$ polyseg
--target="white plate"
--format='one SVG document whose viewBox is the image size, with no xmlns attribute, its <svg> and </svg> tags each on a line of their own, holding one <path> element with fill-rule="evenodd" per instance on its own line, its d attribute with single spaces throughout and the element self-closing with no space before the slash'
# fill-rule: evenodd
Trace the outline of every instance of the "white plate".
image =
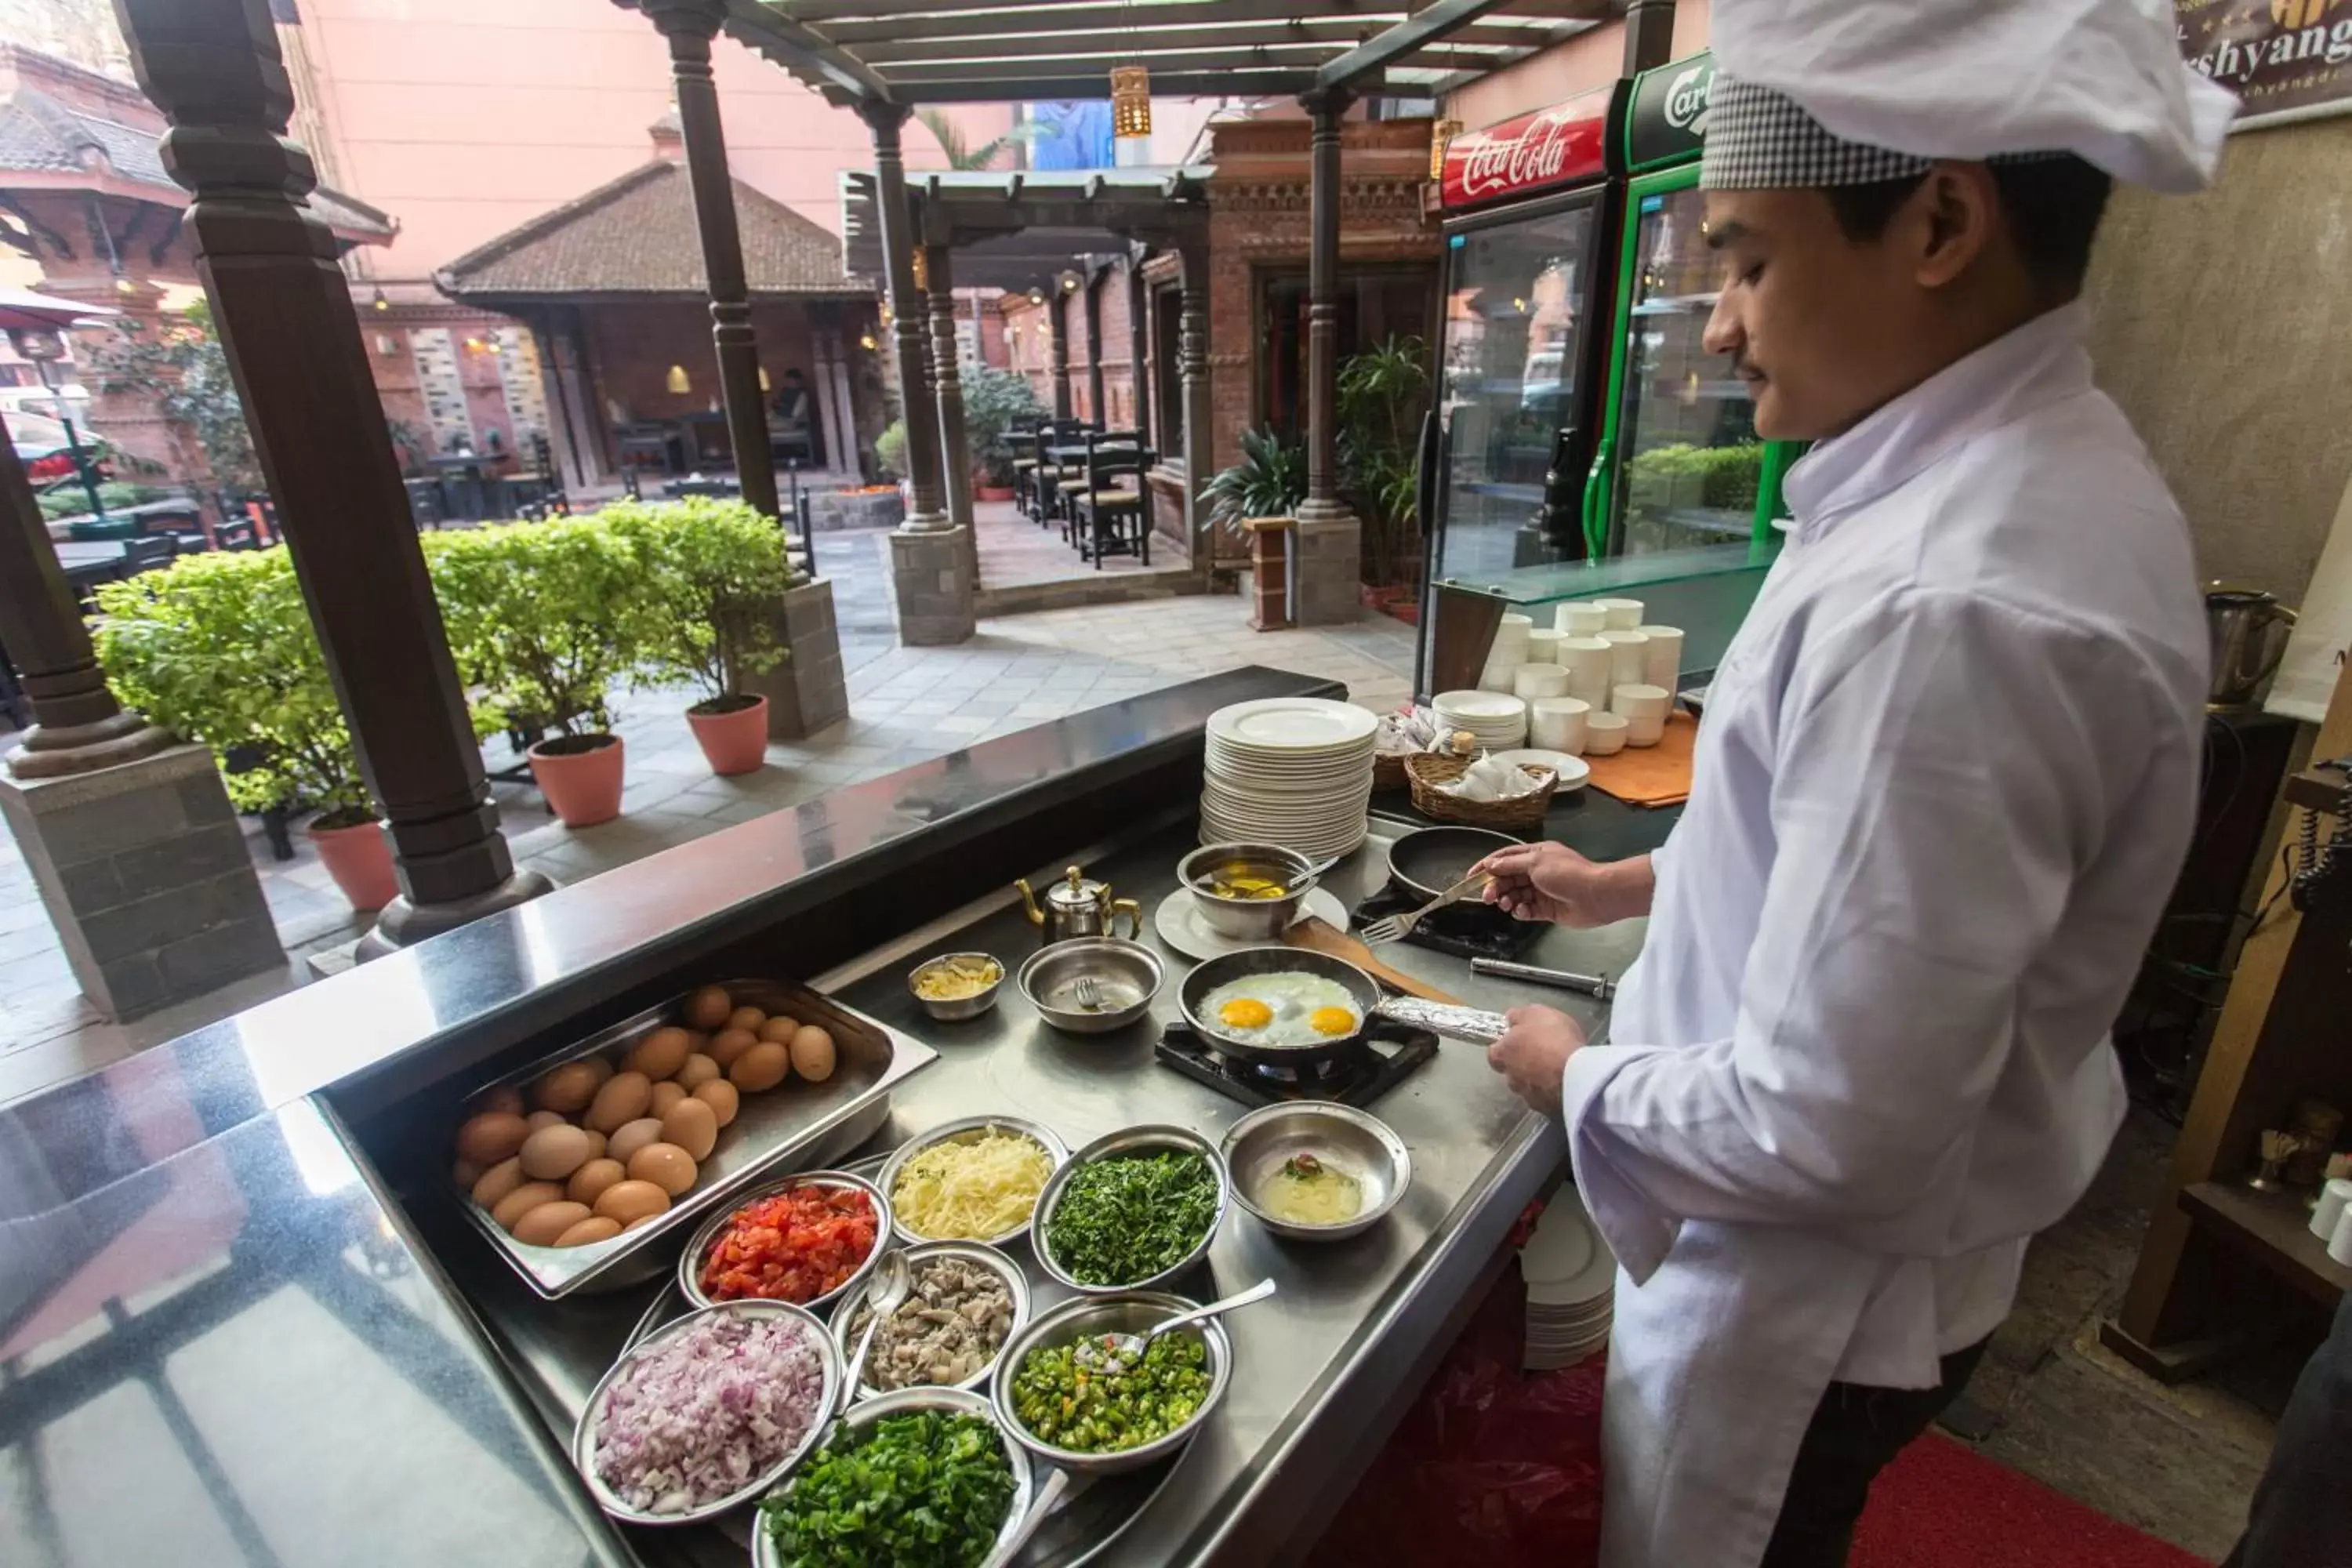
<svg viewBox="0 0 2352 1568">
<path fill-rule="evenodd" d="M 1525 716 L 1527 710 L 1526 700 L 1511 694 L 1473 690 L 1456 690 L 1440 694 L 1433 700 L 1433 708 L 1438 714 L 1465 720 L 1500 720 Z"/>
<path fill-rule="evenodd" d="M 1231 705 L 1210 715 L 1205 728 L 1213 738 L 1253 749 L 1283 752 L 1343 748 L 1352 744 L 1368 744 L 1377 731 L 1379 718 L 1370 710 L 1348 702 L 1329 700 L 1294 698 L 1262 700 Z"/>
<path fill-rule="evenodd" d="M 1589 1303 L 1613 1291 L 1617 1266 L 1612 1252 L 1595 1237 L 1593 1256 L 1578 1275 L 1569 1280 L 1529 1284 L 1527 1296 L 1531 1307 L 1570 1307 Z"/>
<path fill-rule="evenodd" d="M 1563 791 L 1582 787 L 1591 775 L 1590 766 L 1580 758 L 1565 753 L 1538 749 L 1519 749 L 1494 752 L 1495 759 L 1508 763 L 1526 763 L 1552 768 L 1558 776 L 1558 789 Z"/>
<path fill-rule="evenodd" d="M 1596 1237 L 1573 1187 L 1563 1186 L 1548 1205 L 1520 1254 L 1521 1271 L 1528 1285 L 1562 1283 L 1575 1279 L 1588 1267 L 1596 1249 Z"/>
<path fill-rule="evenodd" d="M 1162 900 L 1154 912 L 1154 929 L 1162 941 L 1181 954 L 1203 961 L 1248 947 L 1268 945 L 1266 941 L 1228 937 L 1209 927 L 1202 918 L 1196 902 L 1188 891 L 1181 888 Z M 1334 895 L 1319 886 L 1310 889 L 1302 903 L 1299 918 L 1315 915 L 1339 930 L 1347 930 L 1349 917 L 1344 904 Z"/>
</svg>

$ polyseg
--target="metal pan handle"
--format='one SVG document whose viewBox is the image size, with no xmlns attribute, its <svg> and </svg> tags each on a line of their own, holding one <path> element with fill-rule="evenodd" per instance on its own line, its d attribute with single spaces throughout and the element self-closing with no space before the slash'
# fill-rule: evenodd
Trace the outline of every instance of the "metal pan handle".
<svg viewBox="0 0 2352 1568">
<path fill-rule="evenodd" d="M 1372 1009 L 1381 1016 L 1412 1026 L 1427 1029 L 1444 1037 L 1471 1043 L 1490 1044 L 1502 1037 L 1507 1026 L 1504 1015 L 1456 1005 L 1436 1003 L 1415 997 L 1404 996 L 1381 999 Z"/>
</svg>

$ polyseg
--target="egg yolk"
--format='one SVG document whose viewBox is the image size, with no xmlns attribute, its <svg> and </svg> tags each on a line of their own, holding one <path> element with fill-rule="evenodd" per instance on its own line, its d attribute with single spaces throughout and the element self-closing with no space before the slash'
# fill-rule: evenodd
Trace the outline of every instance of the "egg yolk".
<svg viewBox="0 0 2352 1568">
<path fill-rule="evenodd" d="M 1220 1006 L 1219 1015 L 1221 1021 L 1228 1026 L 1245 1029 L 1262 1028 L 1273 1020 L 1274 1011 L 1266 1003 L 1254 998 L 1232 998 Z"/>
<path fill-rule="evenodd" d="M 1356 1016 L 1347 1008 L 1333 1005 L 1318 1008 L 1309 1016 L 1308 1022 L 1311 1028 L 1320 1036 L 1336 1037 L 1352 1032 L 1357 1026 Z"/>
</svg>

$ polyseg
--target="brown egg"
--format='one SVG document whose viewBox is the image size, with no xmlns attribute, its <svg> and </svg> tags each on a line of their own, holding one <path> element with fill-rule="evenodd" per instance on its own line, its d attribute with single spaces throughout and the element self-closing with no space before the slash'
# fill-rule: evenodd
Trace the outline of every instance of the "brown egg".
<svg viewBox="0 0 2352 1568">
<path fill-rule="evenodd" d="M 542 1110 L 532 1112 L 525 1120 L 529 1131 L 535 1133 L 547 1128 L 571 1124 L 567 1117 L 552 1110 Z"/>
<path fill-rule="evenodd" d="M 692 1188 L 698 1174 L 697 1163 L 683 1148 L 666 1142 L 656 1142 L 637 1151 L 628 1162 L 628 1175 L 631 1182 L 651 1182 L 671 1197 L 681 1195 Z"/>
<path fill-rule="evenodd" d="M 569 1201 L 556 1201 L 541 1205 L 522 1215 L 512 1229 L 516 1239 L 530 1245 L 551 1246 L 565 1232 L 580 1222 L 593 1217 L 587 1205 Z"/>
<path fill-rule="evenodd" d="M 457 1186 L 469 1189 L 480 1178 L 484 1168 L 471 1161 L 461 1158 L 455 1162 L 452 1170 L 453 1181 Z"/>
<path fill-rule="evenodd" d="M 654 1030 L 630 1049 L 622 1059 L 622 1069 L 641 1072 L 649 1079 L 658 1081 L 671 1078 L 691 1050 L 692 1043 L 686 1030 L 676 1026 L 667 1026 Z"/>
<path fill-rule="evenodd" d="M 756 1034 L 766 1020 L 767 1015 L 762 1009 L 744 1005 L 734 1009 L 726 1021 L 727 1027 Z"/>
<path fill-rule="evenodd" d="M 530 1130 L 523 1118 L 506 1111 L 486 1111 L 471 1116 L 458 1127 L 456 1141 L 457 1156 L 486 1168 L 516 1154 Z"/>
<path fill-rule="evenodd" d="M 501 1227 L 512 1231 L 516 1223 L 533 1208 L 562 1199 L 562 1189 L 555 1184 L 548 1182 L 531 1182 L 517 1186 L 492 1208 L 492 1217 Z"/>
<path fill-rule="evenodd" d="M 593 1156 L 587 1132 L 568 1124 L 560 1124 L 537 1131 L 524 1142 L 519 1156 L 524 1175 L 539 1181 L 563 1181 Z"/>
<path fill-rule="evenodd" d="M 836 1050 L 835 1042 L 829 1032 L 818 1026 L 804 1026 L 794 1034 L 789 1047 L 793 1070 L 798 1076 L 812 1081 L 824 1081 L 833 1074 L 836 1064 Z"/>
<path fill-rule="evenodd" d="M 656 1119 L 647 1117 L 626 1123 L 609 1137 L 606 1152 L 606 1157 L 625 1163 L 638 1150 L 661 1139 L 661 1122 Z"/>
<path fill-rule="evenodd" d="M 662 1213 L 669 1206 L 669 1197 L 664 1188 L 649 1181 L 630 1179 L 615 1184 L 600 1194 L 593 1208 L 597 1215 L 619 1221 L 625 1227 L 631 1226 L 633 1222 Z"/>
<path fill-rule="evenodd" d="M 729 1080 L 744 1093 L 756 1093 L 772 1088 L 789 1075 L 790 1057 L 787 1047 L 772 1042 L 761 1042 L 739 1057 L 729 1070 Z"/>
<path fill-rule="evenodd" d="M 644 1116 L 651 1100 L 651 1083 L 645 1074 L 632 1071 L 617 1073 L 598 1090 L 584 1117 L 586 1126 L 609 1134 L 629 1121 Z"/>
<path fill-rule="evenodd" d="M 800 1026 L 796 1020 L 783 1015 L 772 1015 L 761 1025 L 757 1032 L 761 1039 L 788 1045 L 794 1033 Z"/>
<path fill-rule="evenodd" d="M 730 1028 L 718 1033 L 711 1042 L 708 1054 L 722 1071 L 730 1068 L 736 1058 L 760 1042 L 757 1035 L 748 1031 Z"/>
<path fill-rule="evenodd" d="M 608 1217 L 593 1215 L 576 1223 L 556 1238 L 554 1245 L 561 1248 L 586 1245 L 608 1239 L 619 1234 L 622 1228 L 618 1222 Z"/>
<path fill-rule="evenodd" d="M 699 1085 L 694 1089 L 692 1097 L 710 1106 L 719 1127 L 723 1128 L 731 1123 L 740 1110 L 740 1092 L 732 1083 L 723 1079 L 717 1079 Z"/>
<path fill-rule="evenodd" d="M 606 1153 L 607 1138 L 605 1133 L 593 1130 L 583 1130 L 583 1134 L 588 1141 L 590 1160 L 602 1157 Z"/>
<path fill-rule="evenodd" d="M 625 1169 L 621 1162 L 608 1157 L 591 1159 L 572 1173 L 565 1186 L 565 1196 L 572 1201 L 592 1205 L 605 1189 L 625 1178 Z"/>
<path fill-rule="evenodd" d="M 520 1089 L 510 1085 L 500 1085 L 482 1091 L 468 1106 L 472 1112 L 499 1111 L 520 1116 L 525 1113 L 525 1105 Z"/>
<path fill-rule="evenodd" d="M 487 1209 L 494 1209 L 498 1204 L 525 1182 L 519 1158 L 510 1157 L 487 1169 L 473 1185 L 471 1194 L 475 1202 Z"/>
<path fill-rule="evenodd" d="M 689 1055 L 681 1065 L 674 1078 L 676 1083 L 689 1092 L 701 1085 L 721 1076 L 722 1070 L 713 1058 L 700 1051 Z"/>
<path fill-rule="evenodd" d="M 656 1119 L 666 1117 L 669 1110 L 688 1096 L 688 1088 L 675 1081 L 664 1081 L 654 1085 L 647 1112 L 648 1116 Z"/>
<path fill-rule="evenodd" d="M 683 1149 L 697 1162 L 708 1159 L 716 1140 L 719 1127 L 713 1108 L 700 1099 L 685 1098 L 662 1117 L 664 1141 Z"/>
<path fill-rule="evenodd" d="M 710 1038 L 709 1031 L 689 1030 L 688 1036 L 689 1046 L 689 1053 L 707 1053 Z"/>
<path fill-rule="evenodd" d="M 604 1075 L 597 1070 L 602 1062 L 593 1059 L 563 1064 L 542 1077 L 533 1089 L 532 1100 L 539 1108 L 569 1116 L 576 1115 L 589 1104 Z"/>
<path fill-rule="evenodd" d="M 713 985 L 700 988 L 689 995 L 684 1009 L 685 1021 L 695 1029 L 713 1031 L 724 1026 L 733 1008 L 732 999 L 723 988 Z"/>
<path fill-rule="evenodd" d="M 661 1217 L 662 1210 L 643 1215 L 629 1221 L 622 1226 L 624 1232 L 633 1231 L 656 1222 Z"/>
</svg>

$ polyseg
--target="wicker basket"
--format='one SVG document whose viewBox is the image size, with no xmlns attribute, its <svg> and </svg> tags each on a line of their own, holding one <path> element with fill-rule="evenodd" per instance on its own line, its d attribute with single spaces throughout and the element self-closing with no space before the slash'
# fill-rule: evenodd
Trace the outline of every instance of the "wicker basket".
<svg viewBox="0 0 2352 1568">
<path fill-rule="evenodd" d="M 1375 792 L 1404 788 L 1408 782 L 1405 764 L 1411 753 L 1391 753 L 1375 752 L 1372 785 Z"/>
<path fill-rule="evenodd" d="M 1538 791 L 1504 802 L 1475 802 L 1440 792 L 1436 786 L 1461 777 L 1475 759 L 1423 753 L 1404 760 L 1413 805 L 1424 815 L 1437 820 L 1491 829 L 1524 831 L 1540 827 L 1559 783 L 1554 770 L 1538 764 L 1521 763 L 1528 772 L 1540 776 L 1543 782 Z"/>
</svg>

